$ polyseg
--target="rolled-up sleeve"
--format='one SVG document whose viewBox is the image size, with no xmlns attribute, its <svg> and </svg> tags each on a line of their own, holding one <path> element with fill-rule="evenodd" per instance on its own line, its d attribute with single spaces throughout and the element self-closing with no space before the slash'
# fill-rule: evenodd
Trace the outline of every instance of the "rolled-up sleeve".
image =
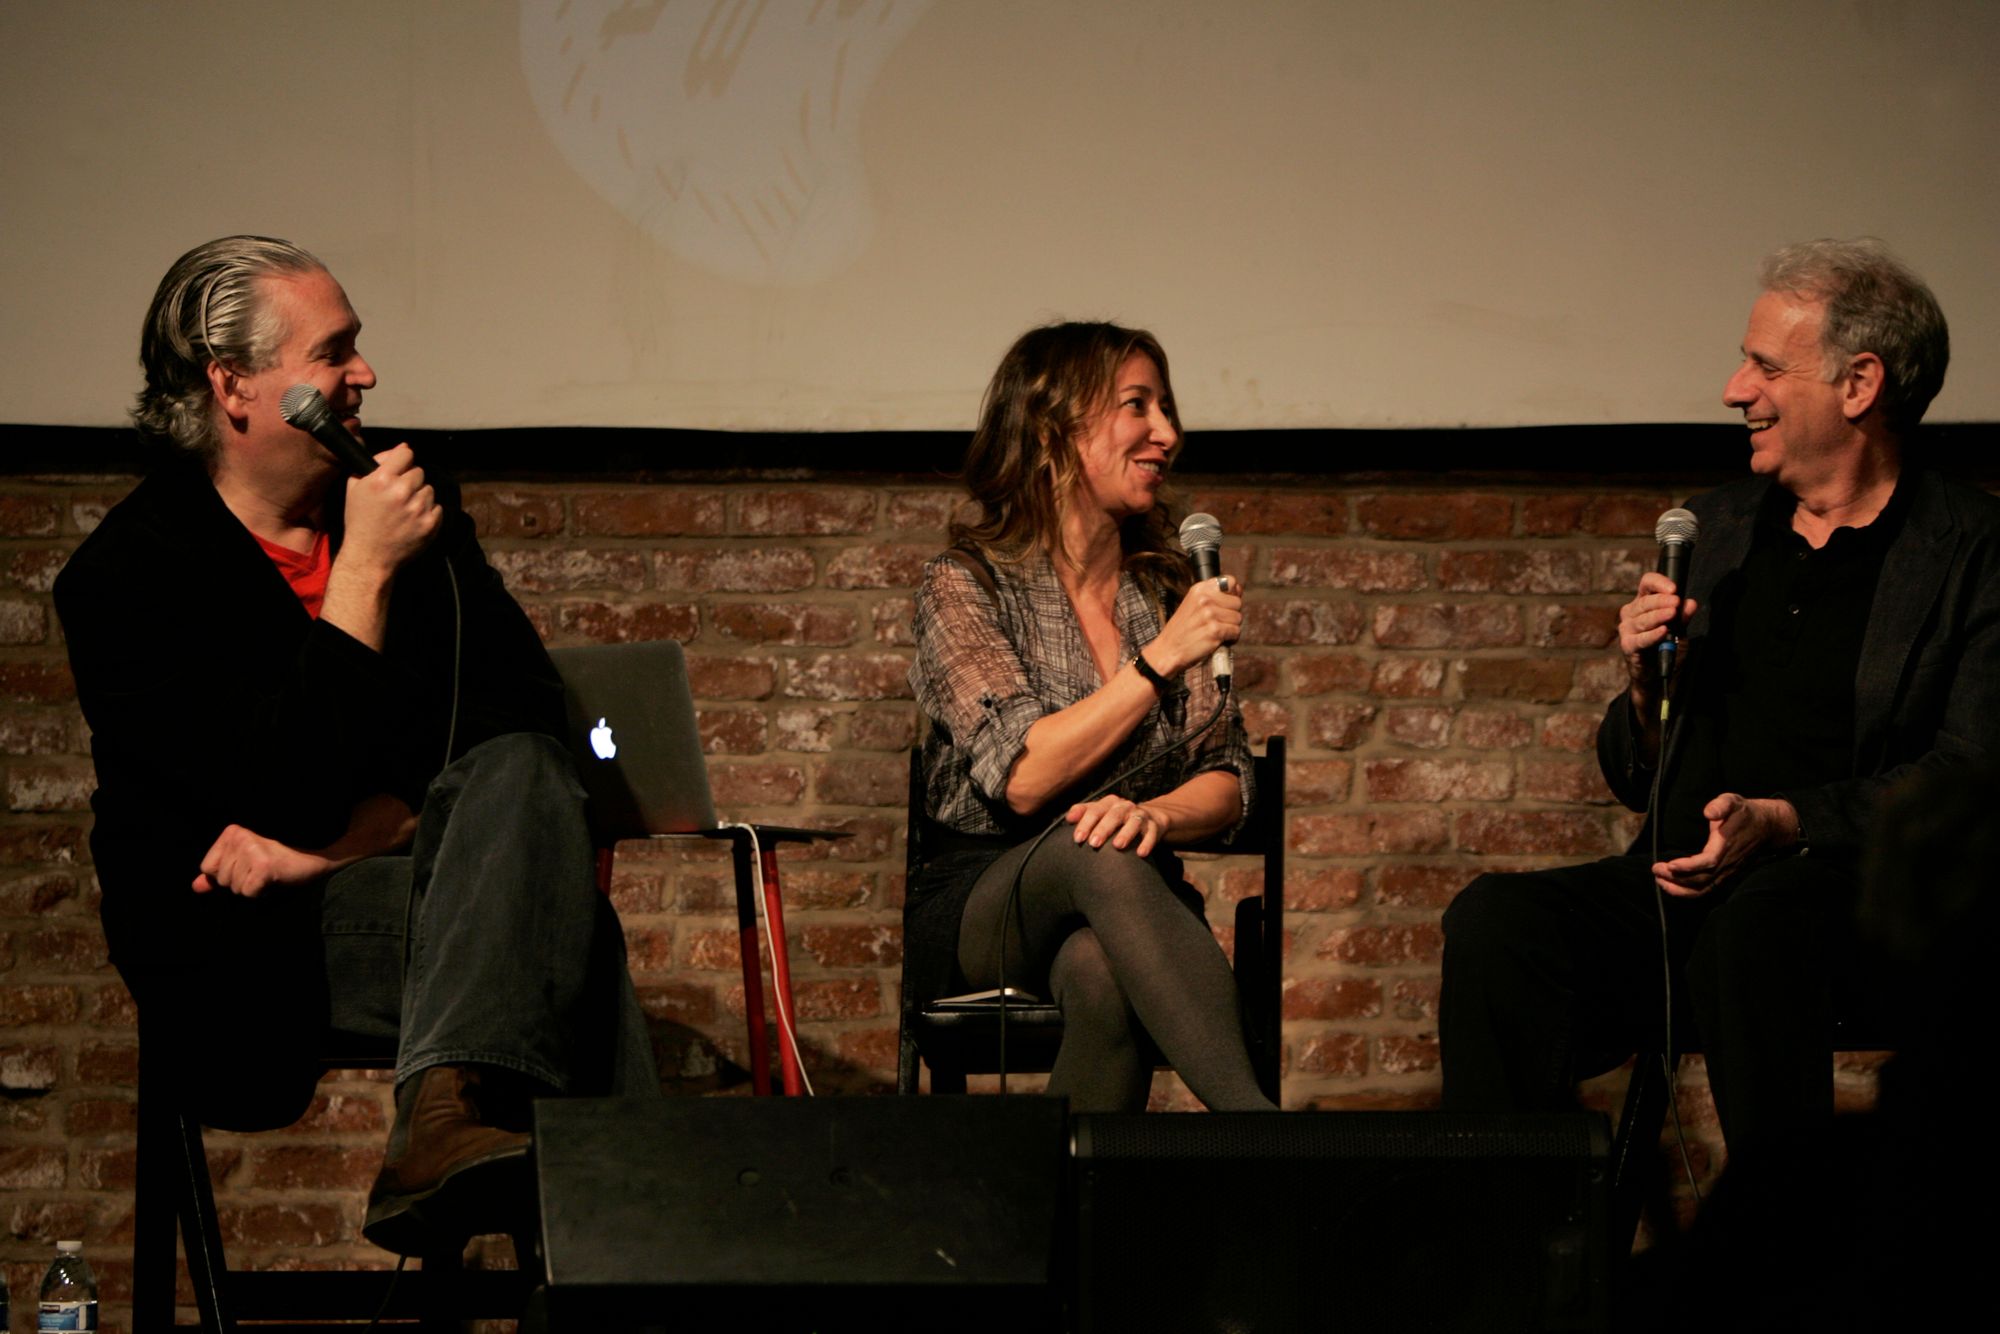
<svg viewBox="0 0 2000 1334">
<path fill-rule="evenodd" d="M 929 561 L 917 594 L 913 629 L 917 652 L 909 677 L 920 708 L 948 731 L 953 743 L 968 757 L 970 778 L 981 795 L 990 801 L 1003 801 L 1007 777 L 1024 748 L 1027 730 L 1048 711 L 1036 695 L 1017 648 L 1004 631 L 994 599 L 962 563 L 947 554 Z"/>
</svg>

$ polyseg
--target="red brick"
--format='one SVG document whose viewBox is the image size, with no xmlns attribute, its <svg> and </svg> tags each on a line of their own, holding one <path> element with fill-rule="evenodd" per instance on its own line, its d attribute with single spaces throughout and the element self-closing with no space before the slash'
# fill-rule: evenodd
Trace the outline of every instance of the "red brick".
<svg viewBox="0 0 2000 1334">
<path fill-rule="evenodd" d="M 61 1189 L 66 1183 L 66 1155 L 61 1147 L 24 1147 L 0 1148 L 0 1189 L 16 1190 Z"/>
<path fill-rule="evenodd" d="M 749 491 L 735 501 L 734 531 L 758 535 L 827 536 L 864 534 L 872 529 L 877 497 L 871 488 L 851 488 L 821 488 L 786 491 Z"/>
<path fill-rule="evenodd" d="M 1438 1109 L 1441 1091 L 1434 1085 L 1429 1087 L 1404 1090 L 1373 1089 L 1317 1095 L 1306 1100 L 1298 1110 L 1321 1111 L 1421 1111 Z"/>
<path fill-rule="evenodd" d="M 716 929 L 684 932 L 682 959 L 683 966 L 698 971 L 727 971 L 741 973 L 742 957 L 738 932 L 733 929 Z"/>
<path fill-rule="evenodd" d="M 61 524 L 61 502 L 56 499 L 18 495 L 0 495 L 0 537 L 14 538 L 27 537 L 52 537 L 58 534 Z"/>
<path fill-rule="evenodd" d="M 136 1085 L 138 1062 L 136 1045 L 128 1043 L 106 1043 L 86 1042 L 79 1050 L 76 1057 L 76 1080 L 81 1085 Z"/>
<path fill-rule="evenodd" d="M 1511 530 L 1513 506 L 1509 497 L 1477 493 L 1440 493 L 1417 491 L 1364 496 L 1355 503 L 1360 529 L 1375 537 L 1436 541 L 1506 537 Z"/>
<path fill-rule="evenodd" d="M 754 754 L 763 752 L 767 746 L 768 722 L 762 709 L 711 708 L 698 709 L 698 729 L 704 753 Z"/>
<path fill-rule="evenodd" d="M 1240 700 L 1240 710 L 1248 740 L 1254 745 L 1261 745 L 1274 735 L 1289 735 L 1291 730 L 1291 711 L 1285 702 L 1266 698 L 1245 697 Z"/>
<path fill-rule="evenodd" d="M 851 757 L 823 762 L 816 766 L 814 782 L 818 801 L 828 804 L 903 808 L 908 796 L 908 764 L 903 756 L 893 758 Z"/>
<path fill-rule="evenodd" d="M 1523 760 L 1520 773 L 1520 795 L 1527 800 L 1605 804 L 1614 800 L 1594 759 L 1541 758 Z"/>
<path fill-rule="evenodd" d="M 1394 1015 L 1399 1019 L 1434 1022 L 1437 1016 L 1440 984 L 1437 978 L 1403 978 L 1396 981 L 1391 990 Z"/>
<path fill-rule="evenodd" d="M 1462 710 L 1454 728 L 1456 741 L 1460 746 L 1481 750 L 1501 750 L 1522 748 L 1531 744 L 1534 738 L 1533 724 L 1526 719 L 1505 711 L 1474 709 Z"/>
<path fill-rule="evenodd" d="M 1378 1017 L 1382 1011 L 1382 988 L 1379 981 L 1362 978 L 1287 979 L 1284 988 L 1282 1007 L 1283 1018 L 1290 1020 L 1344 1020 Z"/>
<path fill-rule="evenodd" d="M 816 572 L 811 553 L 796 547 L 714 546 L 705 548 L 659 552 L 653 558 L 654 579 L 660 589 L 677 592 L 792 592 L 812 586 Z"/>
<path fill-rule="evenodd" d="M 912 626 L 914 615 L 914 600 L 909 598 L 895 598 L 876 603 L 871 612 L 872 635 L 875 643 L 888 647 L 914 647 L 914 636 Z"/>
<path fill-rule="evenodd" d="M 722 700 L 756 700 L 769 698 L 775 690 L 777 675 L 777 661 L 772 657 L 729 654 L 688 654 L 686 662 L 691 692 L 697 699 Z"/>
<path fill-rule="evenodd" d="M 1315 805 L 1346 801 L 1352 784 L 1353 764 L 1351 760 L 1293 760 L 1288 758 L 1286 779 L 1287 805 Z"/>
<path fill-rule="evenodd" d="M 1376 643 L 1389 648 L 1476 648 L 1518 645 L 1523 639 L 1523 625 L 1519 607 L 1512 604 L 1490 603 L 1452 604 L 1423 603 L 1375 607 L 1372 619 L 1372 631 Z"/>
<path fill-rule="evenodd" d="M 137 1010 L 136 1003 L 122 982 L 113 981 L 107 985 L 95 987 L 89 994 L 87 1021 L 94 1027 L 110 1029 L 131 1029 L 137 1026 Z"/>
<path fill-rule="evenodd" d="M 287 1191 L 310 1190 L 341 1190 L 358 1192 L 367 1189 L 382 1164 L 383 1152 L 379 1146 L 347 1147 L 320 1145 L 290 1145 L 254 1150 L 250 1155 L 249 1184 L 255 1187 Z"/>
<path fill-rule="evenodd" d="M 61 1078 L 61 1050 L 53 1046 L 0 1045 L 0 1090 L 10 1093 L 45 1092 L 55 1088 Z"/>
<path fill-rule="evenodd" d="M 63 872 L 35 872 L 0 883 L 0 916 L 59 915 L 75 911 L 83 896 L 74 874 Z M 43 860 L 43 858 L 8 856 L 5 861 Z"/>
<path fill-rule="evenodd" d="M 135 1183 L 136 1171 L 136 1150 L 129 1148 L 86 1149 L 77 1155 L 77 1182 L 88 1190 L 131 1190 Z"/>
<path fill-rule="evenodd" d="M 1445 663 L 1440 659 L 1393 656 L 1380 659 L 1376 665 L 1370 688 L 1372 694 L 1387 698 L 1432 698 L 1441 695 L 1445 673 Z"/>
<path fill-rule="evenodd" d="M 0 713 L 0 753 L 14 756 L 70 753 L 78 749 L 72 739 L 70 717 L 66 714 L 57 715 L 38 711 Z"/>
<path fill-rule="evenodd" d="M 1277 690 L 1280 679 L 1280 669 L 1277 659 L 1271 655 L 1244 650 L 1232 652 L 1234 674 L 1232 687 L 1240 699 L 1254 692 L 1268 692 Z"/>
<path fill-rule="evenodd" d="M 542 491 L 524 491 L 506 487 L 468 486 L 464 492 L 463 507 L 474 521 L 476 530 L 482 541 L 490 545 L 496 540 L 550 538 L 561 534 L 564 526 L 562 501 L 557 495 Z"/>
<path fill-rule="evenodd" d="M 1251 645 L 1344 645 L 1359 642 L 1364 626 L 1363 610 L 1357 603 L 1308 600 L 1268 600 L 1253 597 L 1247 602 L 1242 640 Z"/>
<path fill-rule="evenodd" d="M 1372 759 L 1363 766 L 1368 799 L 1375 802 L 1500 801 L 1512 795 L 1512 769 L 1506 762 L 1435 759 Z"/>
<path fill-rule="evenodd" d="M 1448 743 L 1453 711 L 1447 707 L 1398 707 L 1384 710 L 1382 732 L 1385 739 L 1403 745 L 1425 749 L 1441 748 Z"/>
<path fill-rule="evenodd" d="M 1622 656 L 1610 655 L 1605 657 L 1577 664 L 1572 686 L 1564 700 L 1571 702 L 1584 702 L 1596 706 L 1600 714 L 1611 699 L 1625 693 L 1629 685 L 1628 673 Z"/>
<path fill-rule="evenodd" d="M 1375 898 L 1378 905 L 1392 908 L 1443 909 L 1477 873 L 1457 864 L 1439 864 L 1399 861 L 1380 865 L 1374 870 Z"/>
<path fill-rule="evenodd" d="M 1287 912 L 1312 912 L 1341 910 L 1355 906 L 1361 899 L 1363 873 L 1360 867 L 1338 866 L 1316 868 L 1304 871 L 1288 867 L 1285 888 L 1285 906 Z M 1249 872 L 1260 876 L 1262 872 Z"/>
<path fill-rule="evenodd" d="M 913 589 L 921 580 L 923 565 L 939 550 L 934 543 L 918 544 L 875 544 L 845 547 L 828 561 L 824 583 L 826 587 L 836 589 Z"/>
<path fill-rule="evenodd" d="M 1423 853 L 1441 851 L 1448 845 L 1449 829 L 1446 816 L 1439 810 L 1345 813 L 1329 815 L 1302 815 L 1291 817 L 1289 838 L 1292 851 L 1305 856 L 1354 856 L 1390 853 Z"/>
<path fill-rule="evenodd" d="M 888 532 L 914 531 L 937 534 L 941 546 L 944 533 L 957 508 L 967 500 L 965 494 L 956 488 L 919 491 L 895 491 L 888 494 L 883 501 L 882 526 Z"/>
<path fill-rule="evenodd" d="M 793 706 L 773 710 L 771 718 L 771 745 L 774 750 L 785 751 L 823 753 L 833 750 L 837 723 L 841 715 L 832 709 L 814 706 Z"/>
<path fill-rule="evenodd" d="M 1603 536 L 1629 536 L 1652 533 L 1658 515 L 1672 503 L 1665 495 L 1559 494 L 1524 498 L 1521 505 L 1521 531 L 1531 536 L 1570 536 L 1584 534 Z"/>
<path fill-rule="evenodd" d="M 1329 693 L 1357 693 L 1367 691 L 1377 667 L 1368 659 L 1353 653 L 1334 654 L 1295 654 L 1284 665 L 1296 695 L 1313 695 Z"/>
<path fill-rule="evenodd" d="M 711 986 L 673 980 L 634 987 L 641 1007 L 650 1021 L 683 1025 L 712 1023 L 717 1013 L 715 992 Z"/>
<path fill-rule="evenodd" d="M 43 593 L 51 591 L 56 575 L 69 557 L 72 549 L 65 547 L 18 547 L 0 554 L 0 579 L 25 591 Z"/>
<path fill-rule="evenodd" d="M 1357 1077 L 1368 1072 L 1368 1040 L 1363 1034 L 1332 1034 L 1310 1038 L 1299 1044 L 1293 1068 L 1298 1073 Z"/>
<path fill-rule="evenodd" d="M 341 1076 L 337 1072 L 324 1081 L 304 1116 L 291 1128 L 297 1133 L 314 1135 L 345 1134 L 375 1135 L 388 1129 L 390 1121 L 387 1111 L 388 1097 L 369 1091 L 344 1091 L 333 1085 Z M 354 1073 L 378 1078 L 387 1072 L 368 1071 Z"/>
<path fill-rule="evenodd" d="M 92 1221 L 90 1207 L 79 1200 L 37 1199 L 23 1197 L 13 1204 L 8 1215 L 7 1234 L 19 1241 L 34 1241 L 51 1253 L 58 1239 L 82 1237 Z M 7 1281 L 11 1291 L 33 1290 L 28 1286 L 39 1281 L 40 1274 L 30 1274 L 16 1281 L 16 1275 L 0 1269 L 0 1281 Z"/>
<path fill-rule="evenodd" d="M 565 546 L 495 550 L 488 557 L 514 594 L 555 593 L 602 589 L 635 592 L 644 586 L 646 562 L 642 554 L 636 551 L 596 549 Z"/>
<path fill-rule="evenodd" d="M 824 909 L 857 909 L 867 907 L 874 897 L 874 872 L 806 864 L 792 866 L 784 871 L 782 878 L 783 901 L 787 909 L 809 910 Z"/>
<path fill-rule="evenodd" d="M 1532 610 L 1529 619 L 1529 643 L 1537 647 L 1598 649 L 1615 645 L 1617 638 L 1618 609 L 1599 605 L 1579 605 L 1565 604 L 1539 607 Z"/>
<path fill-rule="evenodd" d="M 1466 852 L 1493 855 L 1530 855 L 1552 857 L 1579 857 L 1609 855 L 1613 850 L 1602 818 L 1589 813 L 1542 811 L 1471 811 L 1458 815 L 1455 826 L 1457 847 Z"/>
<path fill-rule="evenodd" d="M 66 703 L 75 698 L 74 684 L 65 663 L 45 660 L 8 660 L 0 663 L 0 700 L 17 703 L 41 704 Z"/>
<path fill-rule="evenodd" d="M 1374 705 L 1356 704 L 1329 704 L 1314 706 L 1308 715 L 1307 738 L 1311 745 L 1338 750 L 1353 749 L 1367 739 L 1376 711 Z"/>
<path fill-rule="evenodd" d="M 37 645 L 46 642 L 50 623 L 47 609 L 39 603 L 12 599 L 0 598 L 0 644 L 13 645 Z"/>
<path fill-rule="evenodd" d="M 567 601 L 535 609 L 551 616 L 553 633 L 567 639 L 580 639 L 595 643 L 620 643 L 670 640 L 685 643 L 700 633 L 700 612 L 694 604 L 661 602 L 611 603 L 592 601 Z"/>
<path fill-rule="evenodd" d="M 1378 1068 L 1385 1074 L 1408 1074 L 1426 1072 L 1437 1068 L 1439 1059 L 1439 1045 L 1435 1036 L 1414 1037 L 1386 1034 L 1378 1038 L 1376 1056 Z"/>
<path fill-rule="evenodd" d="M 873 1018 L 883 1012 L 881 985 L 872 979 L 816 979 L 794 983 L 795 1020 L 801 1022 Z M 743 987 L 730 988 L 724 1004 L 728 1012 L 740 1018 L 745 1013 Z M 775 1019 L 776 1013 L 775 997 L 767 988 L 765 996 L 765 1013 Z"/>
<path fill-rule="evenodd" d="M 1276 491 L 1260 489 L 1254 491 L 1200 492 L 1190 500 L 1191 512 L 1208 512 L 1219 521 L 1225 534 L 1298 534 L 1314 536 L 1337 536 L 1347 530 L 1345 498 L 1337 494 L 1306 489 Z"/>
<path fill-rule="evenodd" d="M 1362 592 L 1411 592 L 1427 586 L 1423 554 L 1413 551 L 1364 549 L 1346 545 L 1334 547 L 1278 547 L 1271 552 L 1267 581 L 1274 587 L 1324 587 Z"/>
<path fill-rule="evenodd" d="M 77 988 L 60 985 L 17 985 L 0 985 L 0 1027 L 14 1028 L 74 1024 L 81 1012 Z"/>
<path fill-rule="evenodd" d="M 225 1247 L 278 1247 L 289 1249 L 320 1247 L 351 1238 L 352 1231 L 341 1205 L 297 1202 L 243 1206 L 218 1203 L 218 1224 Z"/>
<path fill-rule="evenodd" d="M 892 1072 L 897 1068 L 898 1034 L 894 1025 L 840 1033 L 834 1040 L 834 1054 L 842 1065 L 853 1069 Z"/>
<path fill-rule="evenodd" d="M 806 953 L 824 967 L 889 967 L 900 963 L 902 956 L 900 928 L 882 925 L 813 925 L 805 928 L 798 937 Z"/>
<path fill-rule="evenodd" d="M 1526 658 L 1483 658 L 1461 659 L 1453 665 L 1460 690 L 1466 698 L 1501 699 L 1546 703 L 1559 702 L 1566 698 L 1571 687 L 1575 665 L 1567 659 L 1542 657 Z"/>
<path fill-rule="evenodd" d="M 576 493 L 570 500 L 574 531 L 583 536 L 632 537 L 717 536 L 725 532 L 724 493 L 713 489 L 646 486 Z"/>
<path fill-rule="evenodd" d="M 908 752 L 917 739 L 917 717 L 909 707 L 862 709 L 850 716 L 848 744 L 856 750 Z"/>
<path fill-rule="evenodd" d="M 709 775 L 715 803 L 724 810 L 742 806 L 794 805 L 798 803 L 805 790 L 805 776 L 800 768 L 788 764 L 721 761 L 709 764 Z"/>
<path fill-rule="evenodd" d="M 851 654 L 823 654 L 807 659 L 794 659 L 789 670 L 785 693 L 789 697 L 833 701 L 903 699 L 913 698 L 908 679 L 909 663 L 903 656 L 894 654 L 855 653 Z"/>
<path fill-rule="evenodd" d="M 6 769 L 5 794 L 9 809 L 21 812 L 76 812 L 89 810 L 89 799 L 96 786 L 95 771 L 86 761 L 71 763 L 15 764 Z"/>
<path fill-rule="evenodd" d="M 842 646 L 853 642 L 859 632 L 858 618 L 852 609 L 807 603 L 710 603 L 709 616 L 712 626 L 725 637 L 757 643 L 821 646 Z"/>
<path fill-rule="evenodd" d="M 89 927 L 40 926 L 17 934 L 15 943 L 25 966 L 58 972 L 89 972 L 109 966 L 108 953 L 101 930 L 94 925 Z"/>
<path fill-rule="evenodd" d="M 1549 715 L 1542 720 L 1538 743 L 1545 748 L 1583 753 L 1593 752 L 1602 716 L 1600 712 L 1560 712 Z"/>
<path fill-rule="evenodd" d="M 1439 587 L 1446 591 L 1544 595 L 1589 592 L 1593 589 L 1592 553 L 1582 548 L 1525 548 L 1445 551 L 1439 558 Z"/>
<path fill-rule="evenodd" d="M 1316 952 L 1319 957 L 1359 966 L 1374 967 L 1437 963 L 1441 957 L 1443 937 L 1438 924 L 1426 922 L 1352 926 L 1334 930 L 1320 943 Z"/>
<path fill-rule="evenodd" d="M 1635 595 L 1641 575 L 1654 568 L 1657 556 L 1654 548 L 1622 548 L 1598 552 L 1595 558 L 1593 585 L 1596 592 L 1620 595 L 1620 602 L 1628 601 Z"/>
</svg>

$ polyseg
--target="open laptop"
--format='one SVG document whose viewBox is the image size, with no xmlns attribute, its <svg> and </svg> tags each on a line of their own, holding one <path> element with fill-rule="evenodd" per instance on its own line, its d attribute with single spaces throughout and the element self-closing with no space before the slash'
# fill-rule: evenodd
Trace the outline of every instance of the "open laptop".
<svg viewBox="0 0 2000 1334">
<path fill-rule="evenodd" d="M 671 641 L 556 648 L 549 653 L 564 682 L 566 718 L 564 739 L 587 792 L 592 826 L 600 838 L 711 831 L 718 825 L 681 644 Z"/>
</svg>

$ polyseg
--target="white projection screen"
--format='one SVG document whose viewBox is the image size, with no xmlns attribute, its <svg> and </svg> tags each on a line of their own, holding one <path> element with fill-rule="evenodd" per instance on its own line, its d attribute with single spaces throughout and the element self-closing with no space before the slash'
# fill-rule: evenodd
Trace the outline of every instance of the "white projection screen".
<svg viewBox="0 0 2000 1334">
<path fill-rule="evenodd" d="M 1763 252 L 1788 239 L 1877 234 L 1931 280 L 1953 325 L 1955 362 L 1935 420 L 2000 421 L 2000 189 L 2000 6 L 1985 0 L 905 0 L 64 0 L 0 5 L 0 236 L 0 424 L 117 425 L 135 385 L 139 318 L 161 272 L 188 246 L 236 230 L 288 236 L 326 259 L 368 323 L 361 345 L 382 375 L 368 416 L 411 428 L 618 426 L 807 431 L 964 429 L 997 357 L 1022 328 L 1057 317 L 1110 318 L 1153 328 L 1170 352 L 1185 419 L 1192 428 L 1409 427 L 1716 422 Z"/>
</svg>

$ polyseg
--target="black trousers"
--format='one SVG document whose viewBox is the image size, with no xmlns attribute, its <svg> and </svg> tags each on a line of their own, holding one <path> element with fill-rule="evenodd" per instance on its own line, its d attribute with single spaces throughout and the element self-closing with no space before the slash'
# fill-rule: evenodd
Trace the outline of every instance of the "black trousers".
<svg viewBox="0 0 2000 1334">
<path fill-rule="evenodd" d="M 1647 857 L 1626 856 L 1546 871 L 1486 874 L 1471 883 L 1446 911 L 1440 1022 L 1445 1107 L 1465 1111 L 1536 1110 L 1573 1106 L 1575 1080 L 1614 1067 L 1637 1047 L 1662 1038 L 1668 979 L 1674 992 L 1676 1046 L 1699 1040 L 1732 1162 L 1798 1163 L 1817 1153 L 1831 1129 L 1833 1099 L 1828 1040 L 1838 999 L 1847 1000 L 1856 987 L 1856 952 L 1851 922 L 1858 886 L 1856 866 L 1848 859 L 1803 854 L 1768 862 L 1700 899 L 1666 898 L 1666 951 Z"/>
</svg>

